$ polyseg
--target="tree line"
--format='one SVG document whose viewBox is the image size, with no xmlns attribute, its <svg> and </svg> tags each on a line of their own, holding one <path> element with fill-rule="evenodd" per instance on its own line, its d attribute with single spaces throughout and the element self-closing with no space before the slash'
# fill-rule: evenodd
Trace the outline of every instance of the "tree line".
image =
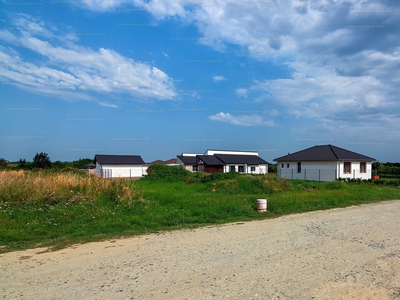
<svg viewBox="0 0 400 300">
<path fill-rule="evenodd" d="M 372 164 L 372 174 L 374 175 L 378 175 L 382 177 L 389 178 L 399 178 L 400 180 L 400 163 L 398 162 L 394 163 L 388 162 L 384 163 L 380 162 L 375 162 L 373 163 Z"/>
<path fill-rule="evenodd" d="M 20 169 L 24 170 L 45 169 L 64 170 L 68 170 L 85 169 L 87 164 L 92 163 L 94 159 L 85 158 L 69 162 L 56 161 L 52 162 L 48 154 L 44 152 L 39 152 L 41 153 L 36 153 L 31 162 L 24 159 L 20 159 L 16 162 L 8 162 L 5 158 L 0 158 L 0 168 L 5 169 Z"/>
</svg>

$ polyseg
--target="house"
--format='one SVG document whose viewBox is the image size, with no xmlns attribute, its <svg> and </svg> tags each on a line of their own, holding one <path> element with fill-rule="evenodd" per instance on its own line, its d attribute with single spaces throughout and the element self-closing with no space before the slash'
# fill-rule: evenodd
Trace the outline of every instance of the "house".
<svg viewBox="0 0 400 300">
<path fill-rule="evenodd" d="M 197 170 L 197 165 L 196 156 L 199 154 L 186 153 L 182 153 L 182 154 L 177 156 L 176 165 L 178 165 L 182 166 L 187 170 L 192 172 L 196 172 Z"/>
<path fill-rule="evenodd" d="M 278 165 L 277 171 L 280 178 L 309 180 L 328 181 L 333 181 L 339 178 L 371 179 L 372 162 L 376 159 L 357 153 L 329 144 L 330 145 L 319 145 L 312 147 L 290 154 L 274 159 Z"/>
<path fill-rule="evenodd" d="M 107 178 L 126 178 L 141 177 L 147 174 L 146 170 L 147 170 L 148 165 L 145 164 L 141 156 L 137 155 L 95 155 L 93 164 L 94 163 L 96 167 L 96 175 L 100 177 Z"/>
<path fill-rule="evenodd" d="M 232 172 L 232 171 L 249 174 L 266 174 L 268 171 L 268 163 L 258 156 L 258 152 L 252 151 L 241 151 L 219 150 L 208 150 L 203 154 L 189 154 L 178 156 L 178 162 L 182 162 L 186 169 L 192 171 L 196 171 L 209 173 L 222 172 L 220 173 Z"/>
</svg>

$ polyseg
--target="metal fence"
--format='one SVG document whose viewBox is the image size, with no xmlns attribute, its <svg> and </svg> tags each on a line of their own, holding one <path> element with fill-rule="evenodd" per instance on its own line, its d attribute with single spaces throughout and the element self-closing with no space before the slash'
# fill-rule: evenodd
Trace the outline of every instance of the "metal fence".
<svg viewBox="0 0 400 300">
<path fill-rule="evenodd" d="M 318 169 L 302 169 L 301 172 L 297 172 L 297 170 L 293 169 L 278 169 L 278 177 L 282 178 L 293 179 L 307 180 L 324 181 L 334 181 L 336 178 L 337 169 L 332 170 Z"/>
<path fill-rule="evenodd" d="M 299 172 L 295 169 L 278 169 L 278 177 L 282 178 L 291 179 L 307 180 L 324 181 L 334 181 L 340 177 L 344 179 L 370 179 L 370 176 L 367 176 L 368 173 L 362 173 L 358 170 L 354 169 L 349 173 L 341 174 L 338 178 L 336 169 L 329 170 L 323 169 L 301 169 L 301 172 Z"/>
</svg>

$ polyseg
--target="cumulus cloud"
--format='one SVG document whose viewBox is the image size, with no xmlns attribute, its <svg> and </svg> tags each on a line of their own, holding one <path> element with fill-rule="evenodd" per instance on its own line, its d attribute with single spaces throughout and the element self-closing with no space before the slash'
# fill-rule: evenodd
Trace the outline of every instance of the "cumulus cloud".
<svg viewBox="0 0 400 300">
<path fill-rule="evenodd" d="M 275 126 L 274 122 L 270 120 L 266 120 L 261 116 L 256 114 L 250 115 L 245 115 L 235 116 L 228 113 L 221 112 L 217 114 L 209 117 L 211 120 L 230 123 L 235 125 L 246 126 Z"/>
<path fill-rule="evenodd" d="M 246 89 L 237 89 L 237 96 L 246 96 L 249 91 L 258 92 L 257 99 L 265 101 L 272 101 L 296 117 L 314 118 L 323 123 L 352 120 L 357 125 L 364 125 L 358 116 L 380 114 L 388 117 L 380 119 L 387 124 L 393 124 L 399 117 L 400 107 L 398 100 L 400 75 L 400 47 L 398 42 L 400 13 L 397 2 L 376 0 L 298 1 L 287 0 L 277 1 L 260 1 L 256 0 L 236 1 L 231 0 L 209 1 L 185 0 L 167 1 L 153 0 L 109 1 L 91 0 L 112 7 L 128 2 L 144 9 L 160 20 L 173 16 L 182 19 L 186 24 L 193 23 L 203 37 L 198 41 L 222 52 L 228 52 L 232 46 L 238 55 L 247 55 L 259 61 L 284 64 L 291 70 L 286 79 L 264 80 Z M 220 115 L 219 119 L 230 120 L 235 117 L 228 115 Z"/>
<path fill-rule="evenodd" d="M 238 89 L 237 88 L 236 93 L 239 97 L 247 97 L 248 95 L 248 91 L 246 89 L 240 88 L 242 89 Z"/>
<path fill-rule="evenodd" d="M 165 100 L 174 98 L 176 94 L 171 78 L 161 70 L 147 63 L 137 62 L 130 58 L 125 57 L 110 49 L 101 48 L 97 51 L 74 44 L 69 40 L 63 44 L 62 38 L 44 28 L 43 24 L 32 21 L 30 16 L 21 15 L 15 21 L 18 26 L 18 31 L 0 30 L 0 40 L 10 45 L 8 48 L 0 47 L 0 56 L 3 62 L 0 66 L 0 77 L 4 83 L 17 85 L 35 92 L 66 98 L 79 99 L 91 99 L 87 92 L 114 94 L 125 94 L 130 95 L 132 99 L 152 99 Z M 41 55 L 44 59 L 40 63 L 23 60 L 15 49 L 20 47 Z"/>
</svg>

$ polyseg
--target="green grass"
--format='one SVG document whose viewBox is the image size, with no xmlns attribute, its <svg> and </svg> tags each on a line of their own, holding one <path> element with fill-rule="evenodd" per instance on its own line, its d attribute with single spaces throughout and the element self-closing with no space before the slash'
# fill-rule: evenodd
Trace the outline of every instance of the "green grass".
<svg viewBox="0 0 400 300">
<path fill-rule="evenodd" d="M 0 174 L 0 253 L 5 252 L 36 247 L 50 247 L 56 250 L 73 244 L 176 229 L 191 228 L 213 224 L 277 217 L 283 215 L 373 202 L 392 199 L 400 199 L 400 188 L 395 185 L 377 185 L 372 182 L 316 182 L 280 179 L 273 175 L 257 176 L 230 174 L 223 174 L 208 176 L 180 172 L 175 174 L 169 171 L 168 176 L 153 175 L 138 181 L 111 181 L 94 178 L 88 178 L 75 174 L 56 173 L 46 174 L 38 172 L 13 174 L 5 172 Z M 256 209 L 256 201 L 259 197 L 268 199 L 268 213 L 258 213 Z M 53 184 L 57 178 L 57 186 Z M 23 177 L 18 182 L 17 177 Z M 43 187 L 49 190 L 42 191 Z"/>
</svg>

